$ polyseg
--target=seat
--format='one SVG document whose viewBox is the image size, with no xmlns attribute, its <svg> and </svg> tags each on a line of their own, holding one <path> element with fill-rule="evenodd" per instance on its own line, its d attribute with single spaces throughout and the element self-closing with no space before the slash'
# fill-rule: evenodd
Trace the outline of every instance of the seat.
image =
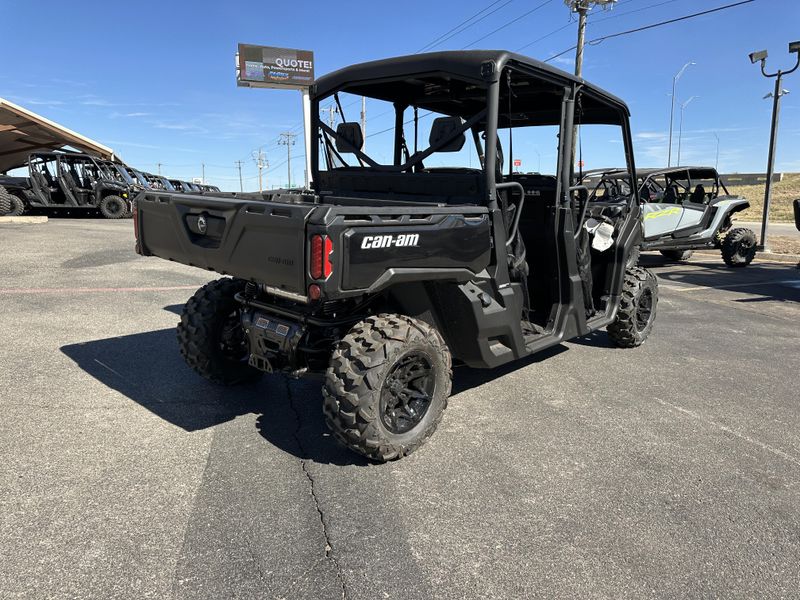
<svg viewBox="0 0 800 600">
<path fill-rule="evenodd" d="M 678 201 L 678 190 L 677 185 L 672 184 L 667 187 L 663 199 L 663 203 L 667 203 L 676 204 Z"/>
<path fill-rule="evenodd" d="M 706 192 L 704 187 L 702 184 L 698 184 L 692 193 L 690 198 L 690 202 L 695 203 L 704 203 L 706 199 Z"/>
</svg>

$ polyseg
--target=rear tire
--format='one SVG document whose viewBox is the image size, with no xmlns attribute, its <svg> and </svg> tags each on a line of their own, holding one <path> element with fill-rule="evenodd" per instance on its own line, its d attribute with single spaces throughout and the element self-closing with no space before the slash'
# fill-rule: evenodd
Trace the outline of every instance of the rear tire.
<svg viewBox="0 0 800 600">
<path fill-rule="evenodd" d="M 433 434 L 441 419 L 451 390 L 452 362 L 450 353 L 438 330 L 423 321 L 396 314 L 383 314 L 370 317 L 355 325 L 337 346 L 332 355 L 323 390 L 325 420 L 337 440 L 352 450 L 376 461 L 388 461 L 406 456 L 421 446 Z"/>
<path fill-rule="evenodd" d="M 102 199 L 98 207 L 102 216 L 108 219 L 120 219 L 125 217 L 128 211 L 128 206 L 126 201 L 121 197 L 114 195 L 108 195 Z"/>
<path fill-rule="evenodd" d="M 722 242 L 721 254 L 724 261 L 728 266 L 736 268 L 747 266 L 755 258 L 757 242 L 755 234 L 752 230 L 745 228 L 736 228 L 729 231 Z"/>
<path fill-rule="evenodd" d="M 608 326 L 607 331 L 612 341 L 621 348 L 631 348 L 639 346 L 646 340 L 652 329 L 655 320 L 658 298 L 658 285 L 656 277 L 648 270 L 639 267 L 635 267 L 626 271 L 619 308 L 614 322 Z"/>
<path fill-rule="evenodd" d="M 661 250 L 660 253 L 666 258 L 672 261 L 680 262 L 687 261 L 693 254 L 693 250 Z"/>
<path fill-rule="evenodd" d="M 235 294 L 244 290 L 246 281 L 224 278 L 209 283 L 199 289 L 185 305 L 176 331 L 181 354 L 189 366 L 200 375 L 212 382 L 224 385 L 233 385 L 257 381 L 264 373 L 248 365 L 249 349 L 247 339 L 241 326 L 239 304 L 234 298 Z"/>
</svg>

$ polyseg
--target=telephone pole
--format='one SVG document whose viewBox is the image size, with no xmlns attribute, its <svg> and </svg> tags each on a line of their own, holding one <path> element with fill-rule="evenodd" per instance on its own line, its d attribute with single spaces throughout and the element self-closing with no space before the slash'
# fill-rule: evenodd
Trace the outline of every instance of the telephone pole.
<svg viewBox="0 0 800 600">
<path fill-rule="evenodd" d="M 157 165 L 157 171 L 159 176 L 161 176 L 161 167 L 163 163 L 158 162 Z"/>
<path fill-rule="evenodd" d="M 264 187 L 262 181 L 262 170 L 269 167 L 269 163 L 263 151 L 263 148 L 259 148 L 257 152 L 255 150 L 253 153 L 253 159 L 256 163 L 258 168 L 259 186 L 259 191 L 263 192 Z"/>
<path fill-rule="evenodd" d="M 332 104 L 326 108 L 321 109 L 321 112 L 328 112 L 328 121 L 330 129 L 334 129 L 336 119 L 336 115 L 339 113 L 338 108 L 335 104 Z"/>
<path fill-rule="evenodd" d="M 287 187 L 291 189 L 291 148 L 295 143 L 296 133 L 288 132 L 284 132 L 280 134 L 279 145 L 285 145 L 287 148 L 287 158 L 288 180 Z"/>
<path fill-rule="evenodd" d="M 366 97 L 362 95 L 361 110 L 361 125 L 363 142 L 361 150 L 362 152 L 366 152 L 366 137 L 367 139 L 366 130 Z"/>
<path fill-rule="evenodd" d="M 202 183 L 204 184 L 206 183 L 205 176 L 205 164 L 203 163 L 201 163 L 202 174 L 201 179 L 202 179 Z"/>
<path fill-rule="evenodd" d="M 604 9 L 609 8 L 616 0 L 564 0 L 564 3 L 574 12 L 578 14 L 578 38 L 576 47 L 575 70 L 576 77 L 582 77 L 583 54 L 585 43 L 585 36 L 587 17 L 588 12 L 595 6 L 600 6 Z"/>
<path fill-rule="evenodd" d="M 238 160 L 234 162 L 236 164 L 238 168 L 240 187 L 240 192 L 243 192 L 242 168 L 242 160 Z"/>
</svg>

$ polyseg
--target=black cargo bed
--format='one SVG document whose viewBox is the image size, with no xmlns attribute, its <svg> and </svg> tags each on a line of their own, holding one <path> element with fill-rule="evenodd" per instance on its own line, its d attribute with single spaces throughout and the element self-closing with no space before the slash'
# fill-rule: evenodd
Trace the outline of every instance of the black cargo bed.
<svg viewBox="0 0 800 600">
<path fill-rule="evenodd" d="M 309 202 L 277 202 L 246 199 L 226 196 L 156 193 L 144 192 L 137 197 L 139 237 L 142 253 L 254 281 L 297 294 L 305 294 L 305 222 L 316 206 Z"/>
</svg>

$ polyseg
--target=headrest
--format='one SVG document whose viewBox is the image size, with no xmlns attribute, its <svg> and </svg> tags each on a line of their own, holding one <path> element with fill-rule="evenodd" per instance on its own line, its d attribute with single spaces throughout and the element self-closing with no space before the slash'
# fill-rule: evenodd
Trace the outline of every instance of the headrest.
<svg viewBox="0 0 800 600">
<path fill-rule="evenodd" d="M 429 139 L 430 146 L 433 147 L 447 139 L 451 138 L 456 132 L 463 127 L 463 122 L 460 117 L 440 117 L 435 119 L 432 124 Z M 461 150 L 466 140 L 464 132 L 457 136 L 441 148 L 437 148 L 436 152 L 457 152 Z"/>
<path fill-rule="evenodd" d="M 336 148 L 338 152 L 354 153 L 354 150 L 362 150 L 364 139 L 361 127 L 358 123 L 344 122 L 339 124 L 336 131 L 337 135 L 336 142 Z"/>
</svg>

